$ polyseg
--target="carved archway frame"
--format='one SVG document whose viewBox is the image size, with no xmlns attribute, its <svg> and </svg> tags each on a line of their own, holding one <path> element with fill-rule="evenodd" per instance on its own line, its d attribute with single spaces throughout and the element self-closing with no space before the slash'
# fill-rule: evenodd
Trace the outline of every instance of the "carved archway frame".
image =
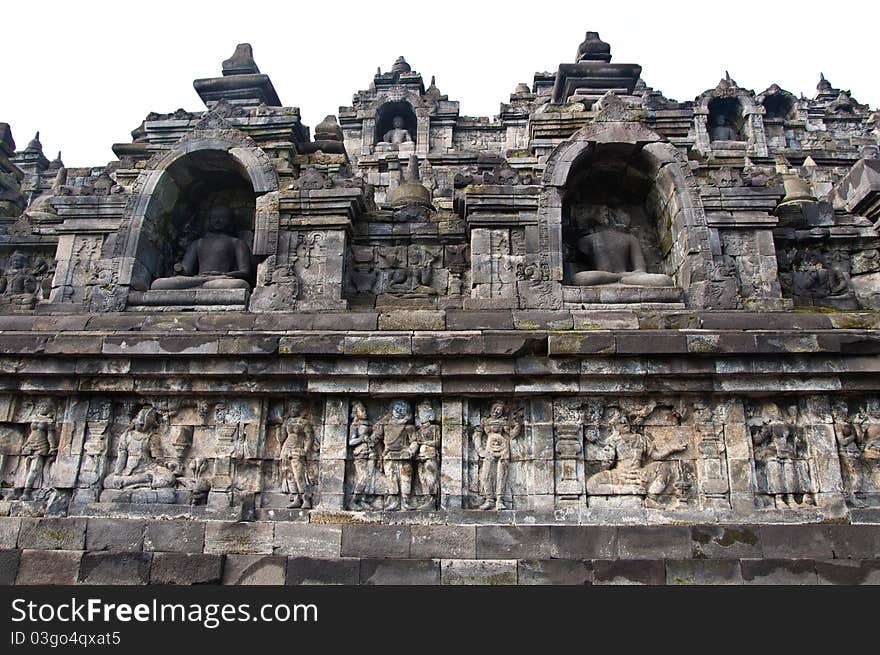
<svg viewBox="0 0 880 655">
<path fill-rule="evenodd" d="M 129 289 L 146 290 L 152 277 L 144 262 L 151 253 L 146 233 L 158 211 L 159 197 L 169 167 L 180 159 L 196 152 L 213 151 L 225 152 L 240 168 L 253 188 L 256 198 L 253 251 L 256 256 L 272 256 L 277 250 L 279 224 L 278 179 L 271 161 L 265 152 L 251 139 L 218 116 L 209 113 L 197 125 L 172 147 L 153 156 L 133 184 L 112 254 L 115 261 L 117 307 L 123 306 Z"/>
<path fill-rule="evenodd" d="M 573 169 L 581 158 L 601 145 L 616 144 L 629 144 L 639 149 L 648 165 L 648 170 L 660 199 L 659 234 L 669 236 L 670 249 L 665 259 L 665 270 L 683 290 L 688 307 L 708 307 L 713 305 L 712 281 L 716 275 L 711 251 L 709 231 L 697 184 L 686 159 L 672 144 L 663 141 L 660 135 L 639 122 L 603 122 L 585 126 L 556 148 L 549 157 L 543 173 L 538 212 L 539 257 L 543 267 L 550 271 L 550 281 L 561 285 L 563 277 L 562 240 L 562 217 L 564 188 Z"/>
</svg>

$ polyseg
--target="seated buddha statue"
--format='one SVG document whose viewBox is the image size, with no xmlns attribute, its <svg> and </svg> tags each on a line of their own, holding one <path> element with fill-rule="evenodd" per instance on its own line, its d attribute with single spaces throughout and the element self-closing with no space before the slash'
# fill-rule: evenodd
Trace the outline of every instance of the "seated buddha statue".
<svg viewBox="0 0 880 655">
<path fill-rule="evenodd" d="M 174 265 L 175 276 L 158 278 L 151 285 L 151 290 L 177 290 L 203 288 L 208 289 L 250 289 L 250 280 L 253 275 L 253 266 L 251 250 L 243 240 L 229 234 L 232 228 L 232 212 L 228 207 L 219 206 L 212 209 L 207 222 L 207 232 L 189 245 L 181 262 Z"/>
<path fill-rule="evenodd" d="M 587 264 L 570 264 L 574 270 L 571 280 L 573 285 L 582 286 L 593 286 L 611 284 L 619 284 L 631 286 L 657 287 L 674 286 L 673 280 L 667 274 L 647 273 L 645 257 L 641 246 L 636 236 L 610 228 L 584 235 L 576 243 L 576 248 Z"/>
<path fill-rule="evenodd" d="M 392 129 L 388 130 L 383 136 L 383 142 L 389 143 L 395 145 L 403 143 L 413 142 L 409 131 L 405 127 L 404 117 L 397 115 L 392 120 Z"/>
</svg>

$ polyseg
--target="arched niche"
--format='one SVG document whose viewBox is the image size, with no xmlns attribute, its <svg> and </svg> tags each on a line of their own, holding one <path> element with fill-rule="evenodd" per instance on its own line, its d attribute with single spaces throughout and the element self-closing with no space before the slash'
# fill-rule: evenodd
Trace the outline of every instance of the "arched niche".
<svg viewBox="0 0 880 655">
<path fill-rule="evenodd" d="M 765 110 L 764 121 L 776 120 L 781 121 L 790 120 L 795 117 L 796 111 L 796 100 L 791 94 L 783 92 L 777 92 L 769 95 L 764 98 L 762 104 Z"/>
<path fill-rule="evenodd" d="M 597 144 L 584 150 L 581 155 L 573 164 L 563 189 L 562 210 L 563 284 L 573 284 L 572 277 L 577 268 L 588 263 L 575 246 L 580 238 L 598 232 L 609 230 L 631 234 L 637 238 L 645 258 L 648 272 L 665 272 L 665 263 L 658 232 L 658 216 L 662 210 L 656 190 L 649 160 L 642 148 L 635 144 Z"/>
<path fill-rule="evenodd" d="M 128 290 L 147 291 L 154 279 L 172 274 L 172 267 L 180 258 L 187 245 L 203 231 L 206 215 L 216 204 L 225 204 L 233 210 L 235 234 L 250 244 L 255 257 L 260 259 L 274 253 L 277 245 L 278 218 L 277 203 L 278 180 L 268 156 L 248 138 L 233 129 L 196 132 L 147 163 L 147 168 L 137 179 L 123 219 L 114 254 L 119 266 L 118 285 L 124 294 Z"/>
<path fill-rule="evenodd" d="M 708 126 L 710 141 L 745 141 L 745 128 L 742 103 L 738 97 L 717 97 L 709 100 L 707 107 L 708 111 Z M 720 127 L 728 126 L 733 133 L 729 136 L 719 137 Z"/>
<path fill-rule="evenodd" d="M 633 212 L 634 235 L 643 243 L 650 272 L 667 274 L 683 291 L 685 300 L 690 307 L 712 307 L 713 297 L 710 284 L 714 271 L 705 214 L 689 164 L 674 146 L 641 123 L 595 123 L 581 129 L 551 153 L 543 175 L 543 187 L 538 210 L 538 257 L 549 272 L 549 279 L 566 286 L 566 260 L 571 261 L 572 239 L 582 228 L 589 231 L 591 217 L 601 215 L 602 202 L 609 210 Z M 609 185 L 604 189 L 583 187 L 592 183 Z"/>
<path fill-rule="evenodd" d="M 418 121 L 416 114 L 410 103 L 405 100 L 391 100 L 380 105 L 376 110 L 374 138 L 374 143 L 385 142 L 384 136 L 392 129 L 395 117 L 400 116 L 403 120 L 403 126 L 408 132 L 413 143 L 417 143 Z"/>
</svg>

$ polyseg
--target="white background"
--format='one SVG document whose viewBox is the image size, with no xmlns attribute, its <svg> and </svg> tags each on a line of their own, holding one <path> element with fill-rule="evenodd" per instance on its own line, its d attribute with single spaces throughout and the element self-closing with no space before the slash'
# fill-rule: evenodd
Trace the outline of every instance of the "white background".
<svg viewBox="0 0 880 655">
<path fill-rule="evenodd" d="M 880 106 L 880 2 L 831 0 L 781 3 L 606 0 L 602 2 L 520 1 L 305 2 L 148 0 L 144 1 L 3 0 L 0 11 L 3 64 L 0 75 L 0 121 L 10 123 L 20 151 L 38 129 L 49 160 L 61 149 L 66 166 L 102 165 L 113 159 L 111 144 L 126 141 L 148 112 L 205 109 L 192 87 L 192 79 L 219 76 L 222 61 L 232 55 L 237 42 L 251 42 L 259 69 L 270 76 L 283 104 L 300 107 L 304 123 L 312 128 L 326 116 L 351 103 L 352 94 L 369 86 L 378 66 L 386 72 L 401 53 L 428 84 L 434 74 L 441 92 L 460 102 L 462 115 L 496 115 L 519 81 L 531 84 L 534 71 L 555 71 L 560 62 L 571 62 L 586 30 L 597 31 L 612 47 L 613 62 L 641 64 L 646 83 L 678 101 L 690 100 L 717 84 L 726 69 L 741 86 L 760 92 L 774 82 L 797 95 L 812 97 L 821 70 L 835 87 L 850 89 L 858 102 Z"/>
</svg>

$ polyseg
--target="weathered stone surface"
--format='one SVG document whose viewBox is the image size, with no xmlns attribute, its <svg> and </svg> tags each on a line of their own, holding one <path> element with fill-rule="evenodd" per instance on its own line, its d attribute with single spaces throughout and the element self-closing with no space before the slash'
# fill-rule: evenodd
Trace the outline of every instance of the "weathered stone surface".
<svg viewBox="0 0 880 655">
<path fill-rule="evenodd" d="M 818 581 L 815 562 L 809 559 L 791 560 L 768 559 L 757 560 L 741 560 L 742 577 L 745 584 L 775 584 L 794 585 L 817 584 Z"/>
<path fill-rule="evenodd" d="M 199 584 L 220 584 L 224 560 L 223 555 L 214 555 L 187 553 L 154 553 L 152 557 L 152 564 L 150 572 L 150 584 L 194 585 Z"/>
<path fill-rule="evenodd" d="M 549 560 L 522 560 L 518 562 L 518 584 L 523 585 L 587 585 L 592 584 L 593 578 L 592 562 L 588 561 L 569 559 L 551 559 Z"/>
<path fill-rule="evenodd" d="M 409 526 L 358 525 L 344 525 L 342 530 L 341 551 L 341 557 L 382 558 L 408 558 L 410 554 L 411 530 Z"/>
<path fill-rule="evenodd" d="M 148 584 L 150 579 L 150 564 L 152 555 L 147 553 L 93 553 L 85 552 L 82 557 L 79 570 L 78 583 L 94 585 L 135 585 Z"/>
<path fill-rule="evenodd" d="M 114 519 L 89 518 L 87 523 L 85 549 L 91 551 L 139 551 L 144 550 L 144 538 L 145 522 Z"/>
<path fill-rule="evenodd" d="M 593 570 L 594 574 L 593 583 L 597 585 L 611 584 L 616 585 L 661 585 L 666 583 L 666 571 L 664 561 L 660 560 L 598 560 L 593 562 Z"/>
<path fill-rule="evenodd" d="M 477 526 L 476 537 L 477 555 L 478 559 L 536 559 L 549 558 L 551 554 L 550 528 L 545 526 Z"/>
<path fill-rule="evenodd" d="M 274 524 L 266 522 L 249 523 L 245 522 L 230 522 L 208 521 L 205 525 L 205 552 L 215 554 L 273 554 Z"/>
<path fill-rule="evenodd" d="M 0 517 L 0 549 L 15 549 L 17 545 L 21 522 L 21 518 L 17 517 L 5 517 Z"/>
<path fill-rule="evenodd" d="M 83 551 L 71 551 L 23 550 L 18 565 L 18 573 L 16 579 L 16 585 L 75 585 L 78 581 L 80 562 L 83 556 Z"/>
<path fill-rule="evenodd" d="M 360 584 L 367 585 L 439 585 L 441 580 L 440 564 L 439 560 L 381 559 L 362 559 L 360 563 Z"/>
<path fill-rule="evenodd" d="M 621 559 L 682 559 L 691 557 L 690 531 L 687 527 L 671 526 L 623 526 L 618 529 L 618 551 Z"/>
<path fill-rule="evenodd" d="M 476 526 L 432 525 L 423 526 L 413 525 L 411 529 L 411 540 L 410 557 L 417 559 L 472 559 L 476 557 Z"/>
<path fill-rule="evenodd" d="M 617 557 L 617 528 L 600 526 L 552 526 L 550 530 L 551 542 L 551 557 L 561 559 L 613 559 Z"/>
<path fill-rule="evenodd" d="M 226 555 L 224 561 L 222 583 L 226 585 L 284 585 L 286 579 L 288 558 L 283 556 L 237 555 Z"/>
<path fill-rule="evenodd" d="M 286 523 L 277 523 L 275 527 L 274 540 L 274 554 L 311 558 L 330 558 L 339 557 L 343 530 L 343 526 L 333 525 Z"/>
<path fill-rule="evenodd" d="M 330 560 L 324 559 L 298 558 L 290 557 L 287 562 L 286 585 L 310 585 L 314 584 L 327 585 L 359 585 L 361 563 L 359 559 L 352 558 L 334 559 Z"/>
<path fill-rule="evenodd" d="M 205 544 L 205 523 L 198 521 L 152 521 L 147 523 L 143 540 L 143 551 L 174 552 L 201 553 Z"/>
<path fill-rule="evenodd" d="M 441 563 L 441 583 L 445 585 L 512 585 L 517 584 L 517 560 L 496 560 L 484 559 L 476 560 L 444 559 Z"/>
<path fill-rule="evenodd" d="M 666 584 L 673 585 L 731 585 L 743 583 L 740 567 L 740 562 L 736 560 L 667 560 L 666 565 Z"/>
<path fill-rule="evenodd" d="M 750 526 L 743 527 L 733 526 L 696 526 L 691 529 L 692 549 L 692 557 L 712 559 L 733 559 L 760 558 L 763 553 L 758 530 Z"/>
<path fill-rule="evenodd" d="M 66 550 L 81 550 L 85 548 L 86 519 L 62 518 L 22 518 L 18 541 L 18 547 L 23 549 Z"/>
<path fill-rule="evenodd" d="M 6 586 L 15 584 L 16 578 L 18 573 L 21 551 L 17 550 L 0 550 L 0 585 Z"/>
</svg>

